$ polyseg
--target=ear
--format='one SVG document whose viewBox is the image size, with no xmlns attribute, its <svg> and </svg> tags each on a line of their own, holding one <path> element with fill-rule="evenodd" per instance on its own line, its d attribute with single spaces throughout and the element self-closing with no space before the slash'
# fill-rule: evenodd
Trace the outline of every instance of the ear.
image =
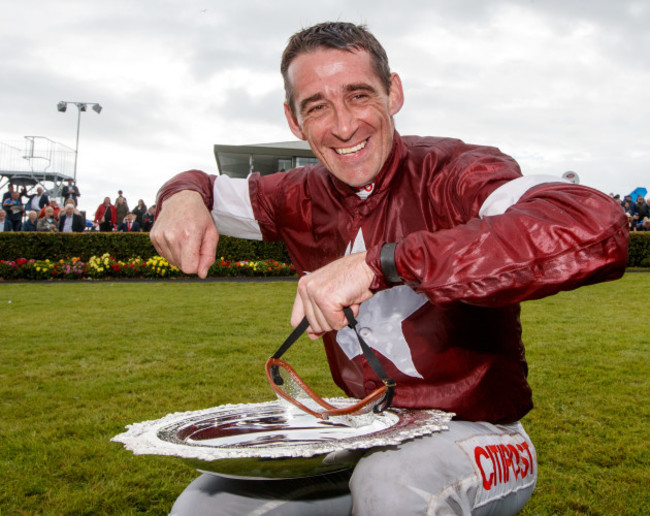
<svg viewBox="0 0 650 516">
<path fill-rule="evenodd" d="M 294 116 L 288 104 L 285 101 L 284 106 L 284 110 L 287 121 L 290 129 L 295 136 L 301 140 L 306 140 L 298 121 Z"/>
<path fill-rule="evenodd" d="M 391 82 L 389 92 L 389 112 L 392 117 L 394 115 L 400 111 L 404 103 L 404 95 L 401 80 L 398 74 L 392 72 L 391 77 Z"/>
</svg>

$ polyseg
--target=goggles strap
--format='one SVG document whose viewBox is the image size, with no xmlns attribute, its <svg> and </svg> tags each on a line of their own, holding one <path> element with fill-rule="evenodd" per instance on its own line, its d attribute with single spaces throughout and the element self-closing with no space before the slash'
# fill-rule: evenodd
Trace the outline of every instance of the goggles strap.
<svg viewBox="0 0 650 516">
<path fill-rule="evenodd" d="M 352 310 L 348 307 L 344 307 L 343 310 L 348 322 L 349 327 L 354 330 L 365 358 L 375 374 L 379 377 L 387 388 L 385 395 L 381 402 L 374 407 L 374 412 L 379 413 L 387 409 L 391 405 L 395 387 L 395 381 L 389 378 L 377 356 L 361 336 L 356 327 L 358 323 L 354 317 Z"/>
<path fill-rule="evenodd" d="M 305 316 L 303 319 L 287 338 L 284 342 L 272 356 L 271 358 L 278 359 L 291 347 L 306 330 L 310 324 Z M 272 365 L 270 370 L 273 380 L 276 385 L 283 385 L 284 382 L 279 372 L 277 365 Z"/>
<path fill-rule="evenodd" d="M 352 310 L 348 307 L 344 307 L 343 310 L 348 322 L 349 327 L 354 330 L 362 350 L 364 356 L 374 372 L 380 378 L 387 389 L 383 398 L 373 409 L 375 413 L 379 413 L 387 409 L 391 405 L 395 387 L 395 381 L 388 377 L 376 354 L 372 350 L 359 333 L 356 327 L 358 323 L 354 317 Z M 306 316 L 303 319 L 284 342 L 272 356 L 275 359 L 279 359 L 298 339 L 306 330 L 309 325 Z M 271 377 L 276 385 L 282 385 L 284 382 L 281 376 L 277 365 L 271 365 L 270 370 Z"/>
</svg>

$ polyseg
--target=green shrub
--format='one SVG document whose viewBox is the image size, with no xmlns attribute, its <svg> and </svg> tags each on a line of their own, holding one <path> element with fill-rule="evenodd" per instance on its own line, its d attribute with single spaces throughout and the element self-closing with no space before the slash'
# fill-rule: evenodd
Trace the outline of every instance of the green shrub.
<svg viewBox="0 0 650 516">
<path fill-rule="evenodd" d="M 15 260 L 20 258 L 55 261 L 77 257 L 86 263 L 92 256 L 101 256 L 106 253 L 118 260 L 127 260 L 133 257 L 141 257 L 144 261 L 158 254 L 149 239 L 148 233 L 108 233 L 96 232 L 70 233 L 2 232 L 0 236 L 0 260 Z M 219 240 L 216 256 L 228 261 L 245 261 L 274 260 L 291 263 L 286 247 L 282 242 L 269 242 L 253 241 L 223 236 Z M 650 267 L 650 232 L 632 232 L 630 236 L 628 267 Z"/>
<path fill-rule="evenodd" d="M 139 257 L 146 260 L 158 254 L 149 239 L 149 233 L 107 233 L 90 231 L 81 233 L 0 232 L 0 260 L 10 261 L 21 258 L 56 261 L 76 257 L 86 262 L 93 256 L 101 256 L 106 253 L 118 260 L 127 260 L 133 257 Z M 217 250 L 217 256 L 231 261 L 248 260 L 254 261 L 271 259 L 283 262 L 291 262 L 286 249 L 282 242 L 267 242 L 253 241 L 221 236 Z"/>
<path fill-rule="evenodd" d="M 630 235 L 630 240 L 628 252 L 628 266 L 633 267 L 650 267 L 650 232 L 632 232 Z"/>
</svg>

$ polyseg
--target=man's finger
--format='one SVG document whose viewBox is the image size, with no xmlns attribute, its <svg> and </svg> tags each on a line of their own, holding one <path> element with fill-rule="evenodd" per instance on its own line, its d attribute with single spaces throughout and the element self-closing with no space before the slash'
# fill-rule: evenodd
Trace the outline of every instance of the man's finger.
<svg viewBox="0 0 650 516">
<path fill-rule="evenodd" d="M 216 255 L 216 251 L 219 235 L 214 226 L 209 226 L 204 235 L 204 237 L 200 247 L 198 265 L 198 274 L 200 278 L 206 278 L 211 266 L 215 261 Z"/>
</svg>

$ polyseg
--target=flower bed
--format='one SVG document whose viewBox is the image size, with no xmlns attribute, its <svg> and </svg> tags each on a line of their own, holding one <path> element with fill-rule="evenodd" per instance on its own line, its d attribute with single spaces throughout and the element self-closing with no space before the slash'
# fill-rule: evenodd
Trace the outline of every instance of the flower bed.
<svg viewBox="0 0 650 516">
<path fill-rule="evenodd" d="M 93 256 L 85 263 L 75 257 L 56 261 L 19 258 L 13 261 L 0 260 L 0 279 L 26 280 L 67 279 L 89 279 L 158 278 L 176 278 L 189 276 L 160 256 L 155 256 L 145 260 L 138 257 L 125 260 L 117 260 L 107 253 L 99 257 Z M 292 276 L 296 274 L 292 265 L 273 260 L 257 261 L 231 261 L 221 258 L 214 263 L 208 272 L 209 277 L 265 277 Z"/>
</svg>

